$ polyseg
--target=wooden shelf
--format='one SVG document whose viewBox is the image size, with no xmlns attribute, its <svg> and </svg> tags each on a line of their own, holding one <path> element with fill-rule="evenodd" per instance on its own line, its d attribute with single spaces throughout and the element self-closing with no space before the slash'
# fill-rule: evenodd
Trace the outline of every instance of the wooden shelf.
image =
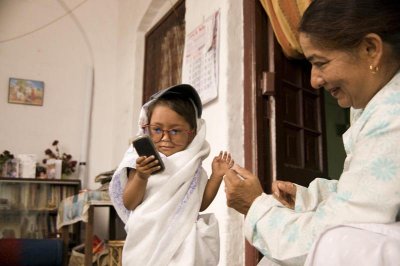
<svg viewBox="0 0 400 266">
<path fill-rule="evenodd" d="M 58 208 L 61 201 L 65 198 L 78 194 L 81 189 L 81 181 L 78 179 L 45 179 L 0 177 L 0 229 L 0 238 L 42 239 L 62 238 L 61 233 L 56 228 Z M 76 224 L 66 232 L 70 240 L 66 246 L 69 247 L 81 242 L 80 235 L 80 225 Z M 67 254 L 71 251 L 66 249 L 63 254 Z"/>
<path fill-rule="evenodd" d="M 4 177 L 0 177 L 0 182 L 5 183 L 19 183 L 40 184 L 46 184 L 53 185 L 51 184 L 58 185 L 72 185 L 74 186 L 79 185 L 80 188 L 81 186 L 81 181 L 78 179 L 46 179 L 26 178 L 16 178 Z"/>
</svg>

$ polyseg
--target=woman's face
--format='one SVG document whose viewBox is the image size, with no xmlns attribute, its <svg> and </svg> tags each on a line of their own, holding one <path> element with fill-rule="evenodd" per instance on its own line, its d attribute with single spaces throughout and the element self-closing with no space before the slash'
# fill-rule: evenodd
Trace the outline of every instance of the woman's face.
<svg viewBox="0 0 400 266">
<path fill-rule="evenodd" d="M 369 78 L 372 74 L 370 70 L 368 61 L 362 53 L 352 54 L 343 51 L 327 49 L 315 45 L 306 34 L 300 32 L 299 40 L 305 56 L 312 65 L 311 78 L 311 84 L 313 88 L 317 89 L 322 87 L 330 93 L 333 97 L 337 99 L 339 106 L 345 108 L 349 107 L 360 108 L 364 108 L 375 93 L 370 85 Z"/>
<path fill-rule="evenodd" d="M 191 129 L 189 123 L 180 115 L 174 111 L 170 108 L 164 105 L 158 105 L 154 107 L 150 121 L 150 133 L 156 146 L 157 150 L 167 156 L 169 156 L 177 152 L 184 150 L 190 144 L 194 137 L 195 133 Z"/>
</svg>

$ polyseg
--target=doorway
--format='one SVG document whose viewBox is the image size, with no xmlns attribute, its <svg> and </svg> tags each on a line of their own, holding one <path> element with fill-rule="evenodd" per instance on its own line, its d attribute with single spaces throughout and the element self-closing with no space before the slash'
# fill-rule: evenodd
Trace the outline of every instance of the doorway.
<svg viewBox="0 0 400 266">
<path fill-rule="evenodd" d="M 258 175 L 266 193 L 270 193 L 272 181 L 276 179 L 291 181 L 306 187 L 316 177 L 332 178 L 339 179 L 345 156 L 341 136 L 348 126 L 348 110 L 340 109 L 334 99 L 323 91 L 312 89 L 310 83 L 311 65 L 305 60 L 291 60 L 285 57 L 280 46 L 275 37 L 266 12 L 259 1 L 251 1 L 243 0 L 244 14 L 244 127 L 245 167 Z M 245 266 L 257 265 L 261 257 L 260 253 L 246 242 L 245 249 Z"/>
</svg>

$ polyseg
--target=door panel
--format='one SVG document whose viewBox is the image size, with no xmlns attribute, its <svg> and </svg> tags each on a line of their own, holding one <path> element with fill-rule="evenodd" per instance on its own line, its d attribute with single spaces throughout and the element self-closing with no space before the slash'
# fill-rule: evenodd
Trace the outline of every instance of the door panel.
<svg viewBox="0 0 400 266">
<path fill-rule="evenodd" d="M 147 101 L 153 94 L 161 90 L 181 82 L 181 76 L 183 53 L 185 30 L 185 0 L 179 0 L 165 15 L 155 26 L 146 33 L 145 42 L 145 51 L 143 95 L 143 103 Z"/>
</svg>

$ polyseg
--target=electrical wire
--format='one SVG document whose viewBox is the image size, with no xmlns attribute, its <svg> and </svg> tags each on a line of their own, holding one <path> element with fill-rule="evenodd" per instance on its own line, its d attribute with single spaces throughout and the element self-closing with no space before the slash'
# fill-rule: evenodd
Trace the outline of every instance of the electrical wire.
<svg viewBox="0 0 400 266">
<path fill-rule="evenodd" d="M 90 149 L 91 147 L 90 142 L 92 130 L 93 105 L 95 90 L 95 67 L 94 52 L 88 37 L 85 31 L 80 22 L 74 13 L 72 11 L 77 8 L 71 9 L 70 10 L 63 0 L 58 0 L 61 6 L 66 10 L 66 14 L 69 14 L 79 30 L 84 40 L 89 51 L 90 58 L 91 64 L 91 82 L 87 97 L 89 102 L 85 113 L 84 124 L 83 137 L 84 139 L 82 143 L 81 158 L 80 166 L 78 170 L 79 172 L 79 177 L 82 178 L 83 183 L 83 187 L 88 187 L 88 177 L 87 173 L 90 159 Z M 80 5 L 87 1 L 88 0 L 84 0 Z"/>
<path fill-rule="evenodd" d="M 16 40 L 27 36 L 37 32 L 48 27 L 49 26 L 53 24 L 72 13 L 74 10 L 78 8 L 83 4 L 89 0 L 83 0 L 82 2 L 77 5 L 73 8 L 68 10 L 66 13 L 43 25 L 35 29 L 25 33 L 9 38 L 8 39 L 0 40 L 0 44 Z"/>
</svg>

